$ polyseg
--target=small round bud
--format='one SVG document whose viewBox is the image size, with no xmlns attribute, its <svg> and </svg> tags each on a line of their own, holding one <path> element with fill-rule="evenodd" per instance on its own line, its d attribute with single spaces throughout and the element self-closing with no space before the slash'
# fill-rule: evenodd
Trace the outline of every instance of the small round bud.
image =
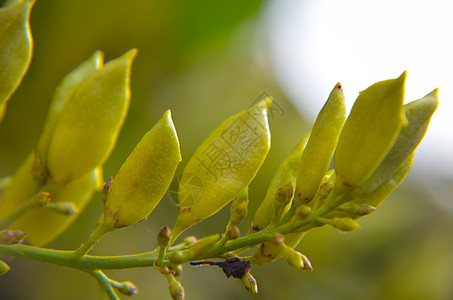
<svg viewBox="0 0 453 300">
<path fill-rule="evenodd" d="M 4 262 L 0 260 L 0 276 L 3 275 L 9 271 L 10 269 L 9 265 L 8 265 Z"/>
<path fill-rule="evenodd" d="M 123 282 L 115 284 L 114 287 L 122 294 L 128 296 L 132 296 L 138 294 L 138 290 L 134 284 L 132 282 L 126 281 L 127 282 Z"/>
<path fill-rule="evenodd" d="M 166 226 L 163 226 L 160 230 L 157 237 L 158 243 L 160 247 L 167 247 L 171 238 L 171 231 L 170 227 Z"/>
<path fill-rule="evenodd" d="M 311 211 L 311 207 L 305 204 L 301 204 L 301 205 L 297 207 L 295 214 L 297 220 L 302 220 L 306 218 L 310 215 Z"/>
<path fill-rule="evenodd" d="M 280 245 L 284 243 L 284 236 L 280 234 L 276 233 L 278 234 L 274 234 L 271 240 L 274 244 Z"/>
<path fill-rule="evenodd" d="M 173 275 L 171 275 L 171 274 L 167 276 L 167 278 L 169 286 L 169 291 L 171 296 L 173 300 L 183 300 L 185 297 L 185 292 L 183 287 L 180 282 L 175 279 Z"/>
<path fill-rule="evenodd" d="M 238 238 L 240 235 L 240 231 L 238 227 L 236 226 L 235 226 L 231 228 L 226 232 L 226 239 L 228 240 L 232 240 Z"/>
<path fill-rule="evenodd" d="M 32 198 L 31 200 L 33 204 L 34 207 L 41 207 L 45 206 L 50 203 L 51 199 L 50 193 L 46 192 L 42 192 Z"/>
<path fill-rule="evenodd" d="M 246 289 L 251 293 L 254 295 L 257 295 L 258 293 L 258 288 L 257 283 L 255 279 L 252 275 L 252 274 L 248 272 L 241 278 L 241 281 Z"/>
<path fill-rule="evenodd" d="M 360 228 L 360 225 L 355 221 L 350 218 L 333 218 L 331 224 L 334 227 L 342 231 L 343 232 L 351 232 L 356 230 Z"/>
</svg>

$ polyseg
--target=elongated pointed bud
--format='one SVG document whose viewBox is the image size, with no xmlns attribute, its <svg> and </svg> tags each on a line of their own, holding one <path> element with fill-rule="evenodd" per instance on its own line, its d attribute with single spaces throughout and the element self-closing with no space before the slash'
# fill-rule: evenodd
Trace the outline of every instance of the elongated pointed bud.
<svg viewBox="0 0 453 300">
<path fill-rule="evenodd" d="M 408 125 L 402 129 L 395 143 L 392 148 L 387 154 L 384 159 L 365 184 L 363 188 L 363 193 L 368 193 L 378 188 L 394 174 L 415 150 L 425 135 L 430 120 L 438 105 L 437 93 L 437 89 L 432 92 L 423 98 L 409 103 L 404 106 L 405 115 L 408 121 Z"/>
<path fill-rule="evenodd" d="M 241 281 L 246 289 L 246 290 L 250 292 L 251 294 L 256 295 L 258 294 L 258 286 L 256 280 L 251 273 L 246 273 L 241 279 Z"/>
<path fill-rule="evenodd" d="M 133 60 L 137 53 L 136 49 L 132 49 L 121 57 L 105 64 L 101 69 L 93 71 L 81 82 L 74 89 L 65 102 L 50 140 L 47 157 L 48 169 L 53 180 L 60 183 L 65 183 L 80 177 L 102 164 L 107 159 L 115 144 L 126 115 L 129 106 L 130 94 L 129 86 L 131 65 Z"/>
<path fill-rule="evenodd" d="M 360 93 L 345 124 L 340 136 L 335 156 L 335 168 L 337 175 L 336 185 L 341 187 L 348 186 L 360 186 L 365 183 L 378 166 L 394 144 L 402 128 L 407 125 L 407 121 L 404 115 L 404 87 L 406 76 L 406 71 L 398 78 L 379 82 L 374 84 Z"/>
<path fill-rule="evenodd" d="M 171 231 L 170 227 L 166 226 L 162 226 L 160 230 L 157 237 L 158 245 L 161 247 L 167 247 L 169 243 L 171 236 Z"/>
<path fill-rule="evenodd" d="M 172 180 L 177 166 L 181 160 L 179 141 L 172 121 L 170 111 L 166 111 L 162 118 L 159 121 L 141 140 L 127 159 L 113 180 L 109 188 L 104 209 L 104 226 L 110 230 L 121 227 L 133 224 L 143 220 L 150 214 L 165 194 Z"/>
<path fill-rule="evenodd" d="M 330 95 L 326 103 L 321 110 L 312 129 L 308 142 L 302 154 L 298 170 L 296 185 L 296 197 L 305 204 L 313 199 L 323 178 L 329 167 L 344 123 L 346 118 L 346 108 L 344 95 L 340 83 L 337 83 Z"/>
<path fill-rule="evenodd" d="M 336 228 L 343 232 L 351 232 L 360 229 L 360 225 L 355 221 L 350 218 L 344 217 L 342 218 L 333 218 L 331 222 L 331 225 Z"/>
<path fill-rule="evenodd" d="M 0 276 L 1 276 L 7 273 L 10 269 L 9 265 L 4 262 L 5 261 L 0 260 Z"/>
<path fill-rule="evenodd" d="M 69 216 L 74 214 L 78 212 L 76 207 L 74 203 L 70 202 L 58 202 L 54 203 L 50 203 L 46 205 L 46 208 L 48 208 L 54 211 L 55 212 L 60 214 Z"/>
<path fill-rule="evenodd" d="M 229 202 L 245 187 L 250 183 L 261 166 L 270 148 L 270 136 L 267 111 L 272 101 L 270 97 L 245 110 L 231 117 L 214 130 L 195 152 L 185 167 L 182 177 L 181 182 L 187 182 L 186 176 L 195 176 L 199 178 L 203 188 L 203 193 L 196 203 L 189 197 L 180 200 L 180 207 L 177 219 L 173 231 L 175 239 L 183 231 L 217 212 Z M 191 193 L 191 187 L 187 185 L 180 185 L 179 195 L 187 195 Z"/>
<path fill-rule="evenodd" d="M 180 282 L 175 279 L 173 275 L 170 274 L 166 276 L 169 286 L 169 291 L 171 296 L 173 300 L 183 300 L 185 297 L 185 292 L 183 287 Z"/>
<path fill-rule="evenodd" d="M 35 1 L 23 0 L 21 1 L 7 2 L 5 7 L 0 8 L 0 86 L 0 123 L 6 108 L 6 103 L 17 87 L 20 83 L 28 68 L 32 54 L 33 42 L 29 25 L 29 18 L 31 9 Z"/>
<path fill-rule="evenodd" d="M 43 130 L 40 136 L 35 152 L 35 159 L 33 167 L 33 174 L 38 182 L 43 183 L 48 179 L 48 162 L 47 162 L 49 147 L 53 134 L 62 114 L 61 113 L 66 103 L 72 99 L 71 95 L 81 83 L 89 79 L 91 74 L 97 70 L 101 69 L 103 65 L 103 53 L 100 51 L 96 51 L 91 57 L 82 63 L 64 77 L 60 84 L 57 87 L 54 93 L 52 100 L 46 119 Z"/>
<path fill-rule="evenodd" d="M 132 296 L 138 294 L 138 290 L 135 285 L 131 282 L 127 281 L 123 282 L 112 282 L 112 284 L 116 290 L 117 290 L 122 294 L 128 296 Z"/>
<path fill-rule="evenodd" d="M 255 214 L 253 224 L 256 229 L 261 230 L 268 226 L 273 215 L 275 204 L 275 199 L 278 189 L 290 182 L 295 183 L 296 181 L 296 177 L 300 159 L 301 156 L 308 139 L 308 135 L 300 140 L 293 151 L 280 165 L 272 179 L 264 199 Z M 289 209 L 290 203 L 289 203 L 282 212 L 285 213 Z"/>
</svg>

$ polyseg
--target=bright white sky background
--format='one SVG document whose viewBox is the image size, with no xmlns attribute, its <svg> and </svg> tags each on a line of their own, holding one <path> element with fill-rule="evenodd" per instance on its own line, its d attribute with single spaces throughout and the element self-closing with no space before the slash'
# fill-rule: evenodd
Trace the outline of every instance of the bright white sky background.
<svg viewBox="0 0 453 300">
<path fill-rule="evenodd" d="M 348 0 L 341 1 L 331 0 L 275 0 L 268 8 L 265 18 L 272 51 L 271 55 L 281 84 L 302 114 L 314 120 L 335 84 L 341 81 L 345 94 L 349 111 L 360 91 L 377 81 L 398 77 L 404 70 L 408 71 L 406 86 L 406 103 L 423 97 L 434 89 L 439 88 L 439 106 L 431 122 L 428 132 L 417 151 L 412 172 L 429 180 L 434 174 L 436 178 L 453 178 L 453 1 L 449 0 L 410 1 L 398 0 L 382 0 L 378 1 Z"/>
</svg>

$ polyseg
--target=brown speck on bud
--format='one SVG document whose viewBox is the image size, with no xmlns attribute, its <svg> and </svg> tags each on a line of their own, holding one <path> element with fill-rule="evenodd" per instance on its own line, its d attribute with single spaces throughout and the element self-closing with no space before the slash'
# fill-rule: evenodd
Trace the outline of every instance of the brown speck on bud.
<svg viewBox="0 0 453 300">
<path fill-rule="evenodd" d="M 107 197 L 110 186 L 113 180 L 113 177 L 111 176 L 108 181 L 105 182 L 103 189 L 103 194 L 104 202 Z"/>
</svg>

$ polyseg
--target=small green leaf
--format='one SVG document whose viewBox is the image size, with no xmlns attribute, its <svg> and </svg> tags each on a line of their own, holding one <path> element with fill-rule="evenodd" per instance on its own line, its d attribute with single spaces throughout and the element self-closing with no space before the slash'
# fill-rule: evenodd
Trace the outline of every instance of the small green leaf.
<svg viewBox="0 0 453 300">
<path fill-rule="evenodd" d="M 267 112 L 272 100 L 268 98 L 245 110 L 231 117 L 214 130 L 195 152 L 185 167 L 181 182 L 185 182 L 191 177 L 196 177 L 200 180 L 203 190 L 202 195 L 196 199 L 182 196 L 192 194 L 191 186 L 181 184 L 179 189 L 180 207 L 173 233 L 175 238 L 184 230 L 214 214 L 232 200 L 235 195 L 251 182 L 264 161 L 270 147 L 270 136 Z"/>
<path fill-rule="evenodd" d="M 6 102 L 14 92 L 20 83 L 28 68 L 31 59 L 33 43 L 29 25 L 29 18 L 31 9 L 35 1 L 25 0 L 21 1 L 10 1 L 5 3 L 5 7 L 0 8 L 0 99 L 0 121 L 6 107 Z"/>
<path fill-rule="evenodd" d="M 63 107 L 50 141 L 47 159 L 49 172 L 53 180 L 60 183 L 65 183 L 90 172 L 106 160 L 113 148 L 126 115 L 129 106 L 130 94 L 129 86 L 131 65 L 137 51 L 133 48 L 121 57 L 110 62 L 100 69 L 92 72 L 74 88 L 70 86 L 69 89 L 73 89 Z"/>
<path fill-rule="evenodd" d="M 437 89 L 432 92 L 423 98 L 409 103 L 404 106 L 405 111 L 405 115 L 408 121 L 408 125 L 402 129 L 394 145 L 375 171 L 367 181 L 363 187 L 363 192 L 368 193 L 376 189 L 392 176 L 415 150 L 423 138 L 429 125 L 430 120 L 438 105 L 437 93 Z"/>
<path fill-rule="evenodd" d="M 280 164 L 270 183 L 265 197 L 255 214 L 253 222 L 253 225 L 256 229 L 261 230 L 265 228 L 270 222 L 273 214 L 275 203 L 275 198 L 277 193 L 280 188 L 291 182 L 292 183 L 296 182 L 297 171 L 302 153 L 308 140 L 308 135 L 307 135 L 301 139 L 291 154 Z M 290 202 L 285 209 L 284 212 L 288 210 L 291 204 Z"/>
<path fill-rule="evenodd" d="M 111 183 L 108 192 L 104 212 L 104 226 L 106 231 L 136 223 L 148 217 L 149 215 L 165 194 L 173 178 L 177 166 L 181 160 L 180 148 L 178 139 L 169 109 L 159 121 L 141 140 L 127 159 Z"/>
<path fill-rule="evenodd" d="M 394 144 L 401 130 L 407 123 L 404 113 L 404 108 L 403 104 L 404 96 L 404 86 L 406 75 L 405 71 L 399 78 L 382 81 L 374 84 L 360 93 L 345 124 L 340 136 L 335 156 L 335 168 L 337 175 L 337 185 L 350 186 L 360 186 L 368 179 Z"/>
<path fill-rule="evenodd" d="M 302 154 L 298 170 L 296 185 L 296 197 L 303 202 L 307 203 L 313 199 L 323 178 L 329 167 L 338 141 L 339 136 L 346 118 L 346 110 L 344 94 L 340 83 L 337 83 L 330 95 L 326 103 L 321 110 L 312 129 L 308 142 Z"/>
</svg>

